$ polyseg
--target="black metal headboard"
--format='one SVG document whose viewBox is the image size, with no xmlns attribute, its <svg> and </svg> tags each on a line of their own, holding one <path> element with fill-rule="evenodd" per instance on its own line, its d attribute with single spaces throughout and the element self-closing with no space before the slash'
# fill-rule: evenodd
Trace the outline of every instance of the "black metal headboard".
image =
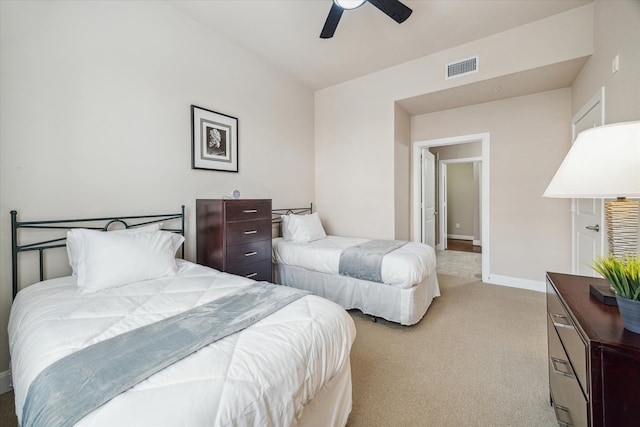
<svg viewBox="0 0 640 427">
<path fill-rule="evenodd" d="M 12 262 L 12 275 L 13 295 L 14 299 L 18 291 L 18 256 L 19 252 L 34 251 L 39 251 L 40 281 L 44 280 L 44 251 L 49 249 L 66 247 L 66 231 L 75 228 L 80 228 L 107 231 L 112 224 L 120 223 L 125 228 L 135 228 L 159 222 L 165 223 L 174 220 L 180 220 L 180 226 L 171 228 L 163 227 L 163 230 L 180 234 L 184 236 L 185 222 L 185 206 L 182 204 L 180 213 L 128 216 L 55 220 L 27 221 L 22 222 L 17 220 L 17 211 L 11 210 Z M 18 244 L 18 229 L 28 229 L 65 230 L 64 236 L 52 239 L 33 242 L 21 245 Z M 180 256 L 184 259 L 184 243 L 181 248 Z"/>
<path fill-rule="evenodd" d="M 283 215 L 296 214 L 294 215 L 303 214 L 312 214 L 313 203 L 310 203 L 308 207 L 302 208 L 290 208 L 272 209 L 272 224 L 278 227 L 278 233 L 277 231 L 278 237 L 282 235 L 281 229 L 281 225 L 282 221 L 281 216 Z"/>
</svg>

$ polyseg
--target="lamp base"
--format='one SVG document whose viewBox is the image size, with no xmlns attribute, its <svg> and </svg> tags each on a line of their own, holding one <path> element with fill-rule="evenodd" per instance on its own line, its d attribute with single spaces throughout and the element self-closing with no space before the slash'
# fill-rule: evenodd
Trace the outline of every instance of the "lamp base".
<svg viewBox="0 0 640 427">
<path fill-rule="evenodd" d="M 592 295 L 602 303 L 606 305 L 617 306 L 617 302 L 615 294 L 609 286 L 603 286 L 590 284 L 589 287 L 591 296 Z"/>
<path fill-rule="evenodd" d="M 626 254 L 635 255 L 638 251 L 638 202 L 629 200 L 625 198 L 619 198 L 605 203 L 605 216 L 607 224 L 607 238 L 609 246 L 609 252 L 617 258 L 623 258 Z"/>
</svg>

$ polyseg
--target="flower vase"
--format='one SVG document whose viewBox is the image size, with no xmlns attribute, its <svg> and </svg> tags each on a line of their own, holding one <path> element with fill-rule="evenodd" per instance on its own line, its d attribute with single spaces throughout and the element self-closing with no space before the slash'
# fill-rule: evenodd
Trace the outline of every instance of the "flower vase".
<svg viewBox="0 0 640 427">
<path fill-rule="evenodd" d="M 623 320 L 624 328 L 632 332 L 640 334 L 640 301 L 633 300 L 629 299 L 616 295 L 616 298 L 620 314 Z"/>
</svg>

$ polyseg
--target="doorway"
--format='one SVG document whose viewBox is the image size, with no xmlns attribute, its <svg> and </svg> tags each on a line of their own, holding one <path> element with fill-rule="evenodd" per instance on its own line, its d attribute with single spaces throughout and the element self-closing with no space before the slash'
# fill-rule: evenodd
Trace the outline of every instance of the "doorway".
<svg viewBox="0 0 640 427">
<path fill-rule="evenodd" d="M 438 164 L 439 178 L 436 183 L 438 196 L 438 250 L 457 250 L 449 247 L 451 242 L 458 247 L 466 247 L 465 241 L 469 241 L 471 248 L 468 252 L 481 252 L 472 248 L 482 246 L 481 224 L 482 212 L 481 208 L 482 204 L 481 196 L 482 192 L 481 182 L 482 157 L 458 157 L 440 160 Z M 439 147 L 431 147 L 436 151 Z"/>
<path fill-rule="evenodd" d="M 481 192 L 480 201 L 480 231 L 482 251 L 481 268 L 482 272 L 481 277 L 484 282 L 491 282 L 490 266 L 489 203 L 490 174 L 489 159 L 490 137 L 489 133 L 483 133 L 415 142 L 412 148 L 412 170 L 413 198 L 412 202 L 413 224 L 412 236 L 414 241 L 423 241 L 423 236 L 430 234 L 424 230 L 424 203 L 422 199 L 424 192 L 424 186 L 436 186 L 435 181 L 423 176 L 422 157 L 423 150 L 433 147 L 450 146 L 472 143 L 481 143 L 481 156 L 476 160 L 480 166 L 479 175 Z M 438 216 L 442 218 L 446 217 L 446 197 L 443 201 L 443 184 L 446 189 L 446 180 L 439 171 L 438 176 L 439 199 Z M 440 224 L 439 229 L 440 240 L 446 247 L 446 231 Z M 439 160 L 438 165 L 444 164 Z"/>
</svg>

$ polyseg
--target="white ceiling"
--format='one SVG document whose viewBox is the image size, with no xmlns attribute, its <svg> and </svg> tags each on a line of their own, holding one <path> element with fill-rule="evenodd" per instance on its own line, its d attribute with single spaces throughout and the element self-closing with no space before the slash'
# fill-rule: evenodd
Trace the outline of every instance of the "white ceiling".
<svg viewBox="0 0 640 427">
<path fill-rule="evenodd" d="M 333 39 L 320 39 L 319 35 L 333 0 L 169 0 L 169 4 L 219 34 L 252 52 L 314 90 L 323 88 L 500 32 L 590 3 L 593 0 L 407 0 L 403 2 L 414 11 L 402 25 L 397 23 L 367 2 L 358 9 L 344 11 Z M 575 77 L 577 64 L 565 64 L 562 78 L 557 79 L 548 71 L 540 70 L 553 87 Z M 406 108 L 419 111 L 419 98 L 406 103 Z M 491 88 L 501 83 L 496 80 Z M 506 97 L 508 93 L 503 92 L 501 96 Z"/>
</svg>

